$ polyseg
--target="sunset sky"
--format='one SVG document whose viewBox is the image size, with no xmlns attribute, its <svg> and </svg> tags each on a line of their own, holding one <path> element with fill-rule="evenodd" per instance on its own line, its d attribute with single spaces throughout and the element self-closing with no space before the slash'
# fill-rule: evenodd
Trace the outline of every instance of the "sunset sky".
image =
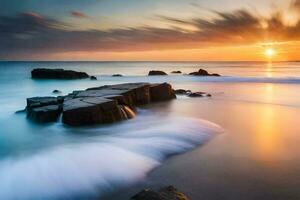
<svg viewBox="0 0 300 200">
<path fill-rule="evenodd" d="M 39 0 L 0 0 L 0 60 L 189 60 L 212 61 L 245 60 L 249 61 L 266 60 L 300 60 L 300 0 Z"/>
</svg>

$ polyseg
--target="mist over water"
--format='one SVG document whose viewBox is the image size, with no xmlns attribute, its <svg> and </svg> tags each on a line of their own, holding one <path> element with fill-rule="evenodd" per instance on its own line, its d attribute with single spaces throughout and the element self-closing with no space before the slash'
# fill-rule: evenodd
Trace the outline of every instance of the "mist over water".
<svg viewBox="0 0 300 200">
<path fill-rule="evenodd" d="M 267 63 L 252 63 L 242 62 L 228 63 L 164 62 L 160 63 L 150 62 L 0 62 L 0 110 L 0 199 L 71 199 L 90 196 L 102 195 L 144 179 L 151 170 L 163 163 L 165 159 L 172 155 L 195 149 L 225 130 L 230 129 L 227 124 L 234 124 L 237 119 L 249 126 L 249 132 L 253 127 L 258 130 L 265 126 L 266 131 L 275 125 L 268 121 L 276 114 L 274 106 L 292 109 L 289 113 L 293 112 L 297 113 L 300 106 L 300 65 L 294 62 L 290 63 L 274 63 L 271 68 Z M 134 119 L 113 125 L 76 128 L 67 127 L 60 122 L 41 125 L 30 122 L 23 113 L 15 114 L 15 111 L 23 109 L 26 104 L 26 98 L 34 96 L 53 96 L 52 91 L 56 89 L 62 91 L 61 95 L 77 90 L 109 84 L 118 84 L 128 82 L 170 82 L 176 90 L 180 88 L 211 93 L 213 98 L 192 99 L 180 96 L 177 100 L 159 104 L 154 104 L 140 109 Z M 84 71 L 97 77 L 98 81 L 84 80 L 57 81 L 53 80 L 31 80 L 30 75 L 30 70 L 36 67 L 61 68 Z M 195 71 L 202 67 L 213 73 L 221 73 L 223 77 L 196 77 L 185 75 L 172 75 L 160 77 L 150 77 L 146 76 L 149 70 L 154 69 L 162 70 L 168 73 L 175 70 L 180 70 L 184 73 Z M 257 126 L 246 124 L 255 121 L 257 116 L 266 117 L 266 122 Z M 252 115 L 244 111 L 250 104 L 257 113 Z M 291 132 L 295 132 L 294 127 L 289 124 L 282 124 L 282 127 L 289 127 Z M 123 77 L 111 77 L 112 74 L 123 74 Z M 245 127 L 238 127 L 239 133 L 244 131 Z"/>
<path fill-rule="evenodd" d="M 114 190 L 122 186 L 127 186 L 145 177 L 146 173 L 158 165 L 170 155 L 181 153 L 191 149 L 206 142 L 218 133 L 223 132 L 220 127 L 212 123 L 198 119 L 170 117 L 166 118 L 146 116 L 141 116 L 136 119 L 109 128 L 110 135 L 104 135 L 94 136 L 91 141 L 83 140 L 83 142 L 61 144 L 27 155 L 9 157 L 4 159 L 0 163 L 0 199 L 64 199 L 78 197 L 85 195 L 100 195 Z M 95 128 L 84 130 L 82 134 L 89 134 L 89 132 L 98 132 L 105 131 L 106 128 Z"/>
</svg>

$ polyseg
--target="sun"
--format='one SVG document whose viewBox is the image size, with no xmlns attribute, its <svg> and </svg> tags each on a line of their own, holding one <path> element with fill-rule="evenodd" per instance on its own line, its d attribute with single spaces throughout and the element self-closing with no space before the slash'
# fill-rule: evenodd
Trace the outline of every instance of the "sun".
<svg viewBox="0 0 300 200">
<path fill-rule="evenodd" d="M 272 58 L 275 54 L 275 50 L 272 48 L 268 48 L 265 50 L 265 54 L 268 58 Z"/>
</svg>

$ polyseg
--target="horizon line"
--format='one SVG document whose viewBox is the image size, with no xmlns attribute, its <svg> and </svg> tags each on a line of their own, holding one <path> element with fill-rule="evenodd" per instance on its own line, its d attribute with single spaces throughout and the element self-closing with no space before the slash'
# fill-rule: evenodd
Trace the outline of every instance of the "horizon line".
<svg viewBox="0 0 300 200">
<path fill-rule="evenodd" d="M 260 60 L 231 60 L 233 61 L 227 60 L 223 60 L 225 61 L 219 60 L 214 61 L 212 60 L 74 60 L 76 61 L 72 60 L 0 60 L 0 62 L 266 62 L 264 63 L 272 62 L 276 63 L 277 62 L 300 62 L 300 60 L 278 60 L 274 61 Z"/>
</svg>

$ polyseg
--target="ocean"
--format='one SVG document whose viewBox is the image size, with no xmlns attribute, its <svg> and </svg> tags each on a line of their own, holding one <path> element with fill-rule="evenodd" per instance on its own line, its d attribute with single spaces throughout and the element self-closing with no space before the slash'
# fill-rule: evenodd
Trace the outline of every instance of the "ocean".
<svg viewBox="0 0 300 200">
<path fill-rule="evenodd" d="M 300 114 L 300 62 L 277 62 L 273 63 L 255 62 L 0 62 L 0 184 L 0 199 L 89 199 L 113 195 L 113 199 L 128 199 L 135 189 L 130 190 L 121 197 L 114 194 L 129 187 L 138 189 L 137 184 L 141 187 L 174 184 L 189 194 L 194 199 L 220 199 L 213 190 L 218 187 L 224 199 L 237 199 L 241 196 L 245 196 L 249 199 L 259 197 L 266 199 L 299 199 L 300 155 L 300 129 L 297 125 Z M 56 89 L 62 91 L 61 96 L 77 90 L 98 86 L 129 82 L 149 82 L 153 83 L 168 82 L 176 89 L 186 89 L 211 93 L 212 98 L 190 98 L 179 96 L 176 100 L 140 107 L 134 119 L 115 124 L 76 128 L 65 126 L 61 122 L 44 124 L 37 124 L 27 120 L 25 113 L 14 113 L 26 107 L 26 98 L 37 96 L 56 96 L 51 92 Z M 90 75 L 96 76 L 98 80 L 31 80 L 30 71 L 37 67 L 70 69 L 86 72 Z M 205 69 L 212 73 L 220 73 L 222 77 L 198 77 L 185 75 L 201 68 Z M 170 73 L 179 69 L 184 74 L 171 74 L 167 76 L 147 76 L 148 70 L 161 70 Z M 190 168 L 190 173 L 179 173 L 186 170 L 186 166 Z M 122 74 L 124 77 L 112 77 L 113 74 Z M 239 187 L 238 191 L 233 192 L 233 187 Z M 222 161 L 221 166 L 216 161 Z"/>
</svg>

